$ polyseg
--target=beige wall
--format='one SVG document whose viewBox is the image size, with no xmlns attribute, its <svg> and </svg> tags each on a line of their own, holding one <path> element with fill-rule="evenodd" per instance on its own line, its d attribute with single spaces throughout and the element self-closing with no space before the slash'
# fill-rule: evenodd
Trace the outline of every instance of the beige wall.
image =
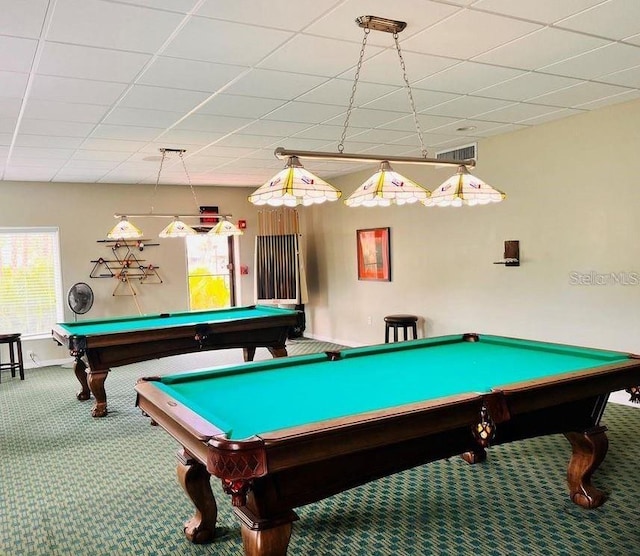
<svg viewBox="0 0 640 556">
<path fill-rule="evenodd" d="M 345 343 L 362 344 L 383 342 L 385 314 L 408 312 L 422 317 L 422 332 L 431 335 L 474 331 L 640 352 L 640 285 L 571 285 L 570 273 L 630 273 L 620 276 L 630 281 L 640 281 L 640 186 L 636 161 L 640 147 L 640 101 L 599 110 L 483 141 L 479 145 L 479 163 L 474 173 L 508 194 L 505 202 L 492 206 L 452 209 L 417 206 L 348 209 L 340 202 L 314 208 L 310 217 L 310 303 L 307 316 L 308 334 Z M 391 227 L 392 277 L 391 283 L 357 281 L 355 232 L 358 228 Z M 450 170 L 407 166 L 395 168 L 432 190 L 450 175 Z M 502 258 L 504 240 L 520 239 L 522 265 L 514 269 L 491 263 Z M 333 181 L 348 196 L 371 171 Z"/>
<path fill-rule="evenodd" d="M 80 318 L 98 318 L 103 316 L 137 314 L 138 310 L 131 296 L 112 295 L 118 282 L 114 279 L 92 279 L 89 275 L 93 267 L 91 260 L 112 258 L 110 248 L 103 243 L 98 243 L 115 224 L 114 212 L 149 212 L 154 185 L 138 185 L 59 183 L 0 182 L 0 226 L 54 226 L 59 228 L 65 307 L 65 320 L 73 320 L 73 314 L 66 305 L 66 293 L 71 285 L 77 282 L 87 282 L 94 291 L 95 301 L 91 311 Z M 169 221 L 156 218 L 130 219 L 143 230 L 150 243 L 160 243 L 157 247 L 150 246 L 135 254 L 140 258 L 159 267 L 158 271 L 163 281 L 160 285 L 135 285 L 137 300 L 143 313 L 153 313 L 188 309 L 185 242 L 179 239 L 158 239 L 157 234 Z M 246 218 L 248 225 L 246 232 L 238 241 L 239 263 L 250 267 L 249 275 L 239 277 L 238 304 L 253 304 L 253 251 L 257 222 L 257 209 L 245 199 L 252 189 L 199 187 L 197 193 L 199 204 L 218 206 L 222 213 L 232 213 L 234 221 Z M 181 186 L 160 186 L 154 198 L 154 213 L 194 213 L 195 205 L 187 185 Z M 33 350 L 41 361 L 63 358 L 69 354 L 50 339 L 25 341 L 24 351 Z"/>
<path fill-rule="evenodd" d="M 352 345 L 382 342 L 385 314 L 408 312 L 421 316 L 421 333 L 429 335 L 477 331 L 640 352 L 640 285 L 570 285 L 570 272 L 623 273 L 627 280 L 640 273 L 640 187 L 634 162 L 640 146 L 640 101 L 585 114 L 480 142 L 479 163 L 474 173 L 507 193 L 507 200 L 499 205 L 454 209 L 417 206 L 349 209 L 341 202 L 299 209 L 305 237 L 310 301 L 307 307 L 307 335 Z M 110 252 L 98 242 L 114 224 L 114 211 L 148 212 L 153 185 L 67 184 L 0 182 L 0 226 L 56 226 L 60 228 L 65 293 L 74 282 L 87 281 L 96 293 L 96 303 L 86 318 L 137 313 L 130 297 L 113 297 L 114 279 L 90 279 L 91 260 Z M 181 240 L 158 240 L 161 246 L 145 249 L 143 258 L 158 265 L 164 284 L 140 287 L 139 303 L 144 312 L 174 311 L 188 307 L 184 245 Z M 240 264 L 249 265 L 250 273 L 241 279 L 239 304 L 253 304 L 253 249 L 258 209 L 245 200 L 252 189 L 201 187 L 197 189 L 200 204 L 219 205 L 221 211 L 248 220 L 248 231 L 239 241 Z M 391 227 L 392 282 L 357 281 L 355 234 L 356 228 Z M 161 186 L 154 203 L 156 212 L 193 211 L 193 200 L 185 186 Z M 450 170 L 408 166 L 395 168 L 431 189 L 448 177 Z M 492 263 L 502 258 L 504 240 L 521 240 L 522 267 L 508 268 Z M 24 349 L 34 349 L 41 360 L 64 358 L 66 352 L 48 339 L 29 343 Z M 371 171 L 334 180 L 347 197 Z M 164 222 L 153 218 L 137 221 L 153 242 Z M 67 308 L 65 319 L 74 319 Z"/>
</svg>

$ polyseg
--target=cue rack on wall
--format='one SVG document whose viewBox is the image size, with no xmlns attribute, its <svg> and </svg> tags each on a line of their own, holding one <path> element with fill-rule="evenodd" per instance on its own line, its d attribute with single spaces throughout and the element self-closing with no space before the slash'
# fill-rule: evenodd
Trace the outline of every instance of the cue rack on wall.
<svg viewBox="0 0 640 556">
<path fill-rule="evenodd" d="M 144 264 L 147 260 L 139 258 L 135 251 L 142 252 L 144 248 L 158 246 L 158 243 L 149 243 L 146 239 L 133 240 L 120 239 L 116 240 L 97 240 L 98 243 L 103 243 L 112 250 L 112 258 L 106 258 L 101 257 L 91 261 L 94 265 L 90 273 L 90 278 L 115 278 L 118 282 L 112 293 L 113 296 L 132 296 L 139 313 L 143 314 L 137 300 L 137 292 L 133 285 L 132 279 L 141 285 L 148 284 L 162 284 L 162 280 L 158 272 L 158 266 L 151 264 Z"/>
<path fill-rule="evenodd" d="M 277 209 L 258 211 L 258 233 L 256 237 L 255 256 L 255 297 L 257 302 L 261 304 L 290 304 L 299 305 L 307 302 L 307 290 L 299 230 L 299 221 L 298 214 L 295 209 L 282 207 Z"/>
</svg>

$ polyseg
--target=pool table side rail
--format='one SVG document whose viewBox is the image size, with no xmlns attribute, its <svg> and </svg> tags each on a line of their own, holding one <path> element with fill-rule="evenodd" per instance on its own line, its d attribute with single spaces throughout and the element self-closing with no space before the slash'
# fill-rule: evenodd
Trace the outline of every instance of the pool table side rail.
<svg viewBox="0 0 640 556">
<path fill-rule="evenodd" d="M 256 314 L 254 318 L 272 317 L 289 314 L 293 312 L 297 313 L 300 311 L 278 307 L 253 305 L 216 309 L 211 309 L 188 311 L 178 311 L 170 313 L 159 313 L 98 318 L 69 322 L 61 322 L 56 325 L 68 335 L 87 335 L 86 329 L 93 327 L 104 328 L 110 324 L 125 324 L 129 321 L 139 323 L 127 329 L 121 328 L 129 332 L 146 328 L 142 323 L 158 320 L 169 320 L 173 317 L 181 319 L 173 325 L 176 326 L 205 323 L 210 321 L 223 322 L 238 319 L 238 315 L 253 311 L 264 314 Z M 213 318 L 226 313 L 230 315 L 224 318 Z M 91 330 L 90 334 L 99 334 L 101 330 Z M 243 320 L 248 317 L 242 317 L 238 320 Z M 157 326 L 146 326 L 153 329 Z M 184 317 L 189 317 L 189 320 L 184 320 Z"/>
<path fill-rule="evenodd" d="M 511 347 L 515 349 L 539 351 L 546 351 L 554 353 L 584 357 L 590 359 L 596 359 L 606 362 L 628 357 L 640 357 L 636 355 L 617 351 L 591 348 L 575 345 L 569 345 L 533 340 L 526 340 L 514 337 L 505 337 L 474 333 L 465 333 L 418 339 L 402 342 L 402 349 L 421 349 L 425 347 L 432 347 L 456 344 L 467 340 L 471 337 L 477 338 L 476 341 Z M 378 353 L 384 353 L 388 351 L 388 344 L 378 344 L 376 345 L 347 348 L 340 351 L 340 357 L 353 357 L 363 355 L 374 355 Z"/>
<path fill-rule="evenodd" d="M 500 392 L 511 399 L 511 404 L 515 404 L 515 398 L 519 400 L 517 408 L 511 410 L 526 411 L 534 409 L 534 404 L 531 400 L 538 398 L 530 395 L 538 389 L 547 389 L 556 403 L 569 402 L 585 397 L 603 395 L 626 388 L 632 385 L 640 383 L 640 359 L 631 355 L 628 360 L 590 368 L 584 371 L 566 373 L 555 376 L 524 381 L 510 385 L 493 388 L 492 392 Z"/>
<path fill-rule="evenodd" d="M 175 400 L 156 387 L 154 383 L 159 377 L 146 377 L 138 380 L 135 386 L 136 394 L 136 405 L 143 413 L 151 418 L 152 422 L 160 426 L 165 430 L 177 441 L 202 462 L 206 462 L 207 456 L 207 443 L 210 438 L 219 435 L 224 435 L 225 431 L 210 423 L 188 408 Z"/>
<path fill-rule="evenodd" d="M 280 327 L 294 326 L 297 321 L 297 314 L 280 315 L 266 319 L 262 317 L 248 318 L 238 322 L 226 320 L 217 322 L 192 323 L 173 326 L 169 325 L 159 328 L 133 331 L 129 330 L 91 336 L 87 336 L 80 334 L 69 334 L 62 325 L 55 325 L 52 329 L 52 335 L 57 342 L 71 349 L 75 348 L 74 343 L 81 339 L 86 339 L 86 347 L 98 347 L 119 346 L 127 344 L 135 344 L 145 342 L 171 340 L 182 338 L 193 339 L 197 332 L 204 332 L 208 334 L 216 334 L 221 328 L 225 332 L 242 332 L 249 328 L 257 330 Z"/>
<path fill-rule="evenodd" d="M 331 437 L 331 458 L 356 450 L 389 444 L 384 432 L 392 421 L 396 426 L 394 441 L 402 442 L 443 431 L 461 428 L 468 428 L 470 449 L 474 443 L 470 429 L 479 422 L 480 410 L 484 404 L 496 413 L 491 417 L 498 423 L 553 406 L 570 405 L 608 395 L 613 391 L 640 382 L 640 359 L 631 359 L 576 373 L 568 373 L 558 377 L 532 380 L 486 392 L 457 395 L 344 417 L 262 433 L 258 435 L 269 449 L 269 472 L 285 468 L 295 460 L 296 464 L 313 462 L 317 457 L 327 457 L 327 437 Z M 209 440 L 210 445 L 216 448 L 226 448 L 231 441 L 221 435 Z M 553 424 L 553 432 L 563 432 L 563 423 Z M 598 425 L 600 415 L 593 415 L 593 421 L 589 426 Z M 296 449 L 290 450 L 290 445 L 298 445 Z"/>
</svg>

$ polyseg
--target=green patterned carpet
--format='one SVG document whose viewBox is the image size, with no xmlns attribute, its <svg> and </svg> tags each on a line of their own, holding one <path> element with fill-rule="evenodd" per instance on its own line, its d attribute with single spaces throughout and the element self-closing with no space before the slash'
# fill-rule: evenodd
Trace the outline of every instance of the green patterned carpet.
<svg viewBox="0 0 640 556">
<path fill-rule="evenodd" d="M 192 507 L 176 480 L 174 455 L 179 446 L 160 428 L 152 427 L 134 406 L 133 384 L 141 375 L 241 360 L 239 353 L 208 352 L 196 361 L 182 357 L 117 368 L 106 381 L 110 414 L 102 420 L 89 417 L 91 402 L 78 402 L 73 395 L 78 385 L 70 368 L 54 367 L 28 370 L 25 382 L 3 373 L 0 389 L 0 555 L 242 555 L 239 525 L 216 479 L 212 482 L 219 505 L 219 539 L 211 545 L 193 546 L 182 535 L 182 523 L 192 515 Z M 636 437 L 640 429 L 640 410 L 610 403 L 602 421 L 609 426 L 610 449 L 593 482 L 611 495 L 605 506 L 585 511 L 568 501 L 565 476 L 571 446 L 562 436 L 553 436 L 492 448 L 487 462 L 473 467 L 454 457 L 391 476 L 297 510 L 301 519 L 295 523 L 288 554 L 292 556 L 465 555 L 580 555 L 617 556 L 640 555 L 640 444 Z M 333 346 L 303 339 L 290 342 L 289 352 L 295 354 L 326 350 Z M 269 358 L 266 350 L 255 358 Z"/>
</svg>

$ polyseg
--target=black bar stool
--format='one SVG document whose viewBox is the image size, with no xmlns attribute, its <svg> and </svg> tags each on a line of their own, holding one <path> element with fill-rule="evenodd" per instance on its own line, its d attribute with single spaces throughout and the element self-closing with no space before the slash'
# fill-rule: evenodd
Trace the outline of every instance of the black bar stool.
<svg viewBox="0 0 640 556">
<path fill-rule="evenodd" d="M 16 377 L 16 371 L 18 371 L 21 380 L 24 380 L 24 369 L 21 342 L 21 334 L 18 333 L 14 334 L 0 334 L 0 344 L 8 344 L 9 349 L 10 363 L 0 363 L 0 379 L 1 379 L 1 370 L 10 370 L 12 377 Z"/>
<path fill-rule="evenodd" d="M 400 327 L 403 331 L 405 341 L 409 339 L 408 334 L 409 329 L 411 329 L 413 334 L 413 339 L 417 339 L 417 324 L 418 317 L 414 315 L 402 314 L 390 315 L 384 317 L 385 325 L 385 343 L 389 343 L 389 332 L 391 328 L 393 328 L 394 342 L 398 342 L 398 330 Z"/>
</svg>

